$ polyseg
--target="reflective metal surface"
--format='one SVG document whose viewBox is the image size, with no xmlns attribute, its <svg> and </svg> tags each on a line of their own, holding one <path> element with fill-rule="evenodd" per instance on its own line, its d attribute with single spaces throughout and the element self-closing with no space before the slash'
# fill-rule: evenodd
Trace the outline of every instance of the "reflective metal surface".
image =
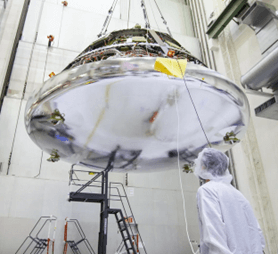
<svg viewBox="0 0 278 254">
<path fill-rule="evenodd" d="M 249 119 L 249 105 L 246 97 L 239 87 L 218 73 L 194 62 L 188 62 L 185 75 L 186 86 L 183 79 L 172 77 L 154 70 L 156 57 L 119 57 L 115 56 L 106 60 L 88 63 L 66 70 L 48 80 L 29 100 L 26 108 L 25 123 L 28 134 L 39 147 L 51 155 L 50 161 L 66 160 L 70 162 L 102 168 L 106 166 L 110 153 L 117 149 L 114 171 L 127 171 L 131 170 L 141 172 L 172 169 L 177 167 L 178 152 L 181 163 L 187 163 L 193 161 L 201 149 L 208 145 L 188 93 L 188 87 L 206 134 L 212 146 L 223 151 L 228 150 L 233 146 L 233 142 L 225 142 L 223 138 L 228 132 L 233 132 L 238 139 L 242 138 L 247 127 Z"/>
</svg>

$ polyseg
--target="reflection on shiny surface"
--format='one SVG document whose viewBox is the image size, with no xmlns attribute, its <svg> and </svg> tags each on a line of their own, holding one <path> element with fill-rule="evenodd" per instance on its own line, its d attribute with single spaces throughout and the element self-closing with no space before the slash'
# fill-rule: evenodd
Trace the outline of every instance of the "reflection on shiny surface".
<svg viewBox="0 0 278 254">
<path fill-rule="evenodd" d="M 114 167 L 114 171 L 151 171 L 172 169 L 176 167 L 178 152 L 181 163 L 189 163 L 196 158 L 199 151 L 208 145 L 206 139 L 196 115 L 183 79 L 172 77 L 154 70 L 156 57 L 115 57 L 101 61 L 86 63 L 64 71 L 45 82 L 44 86 L 31 97 L 26 106 L 25 123 L 28 133 L 34 142 L 43 150 L 53 155 L 54 149 L 62 160 L 100 168 L 104 168 L 111 152 L 118 148 Z M 235 143 L 222 140 L 229 133 L 234 133 L 238 139 L 242 138 L 247 127 L 249 119 L 249 106 L 245 95 L 237 86 L 218 73 L 194 62 L 188 62 L 185 74 L 185 80 L 211 145 L 223 151 L 230 149 Z"/>
</svg>

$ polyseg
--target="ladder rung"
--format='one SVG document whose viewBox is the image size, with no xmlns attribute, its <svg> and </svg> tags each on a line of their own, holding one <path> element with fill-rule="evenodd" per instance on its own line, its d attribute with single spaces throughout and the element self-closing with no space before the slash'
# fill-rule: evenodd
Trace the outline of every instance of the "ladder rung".
<svg viewBox="0 0 278 254">
<path fill-rule="evenodd" d="M 120 209 L 110 209 L 107 211 L 111 214 L 115 214 L 115 215 L 120 212 Z"/>
</svg>

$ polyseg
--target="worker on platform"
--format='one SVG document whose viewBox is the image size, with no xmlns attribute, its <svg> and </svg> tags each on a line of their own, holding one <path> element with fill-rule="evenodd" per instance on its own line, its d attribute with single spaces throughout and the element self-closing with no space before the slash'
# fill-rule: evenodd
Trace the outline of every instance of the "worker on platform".
<svg viewBox="0 0 278 254">
<path fill-rule="evenodd" d="M 263 235 L 257 220 L 254 214 L 251 206 L 245 197 L 236 189 L 231 185 L 232 177 L 228 170 L 229 160 L 225 154 L 213 148 L 205 148 L 198 156 L 195 162 L 194 174 L 207 182 L 199 188 L 197 194 L 197 201 L 200 230 L 200 254 L 262 254 L 265 244 Z"/>
</svg>

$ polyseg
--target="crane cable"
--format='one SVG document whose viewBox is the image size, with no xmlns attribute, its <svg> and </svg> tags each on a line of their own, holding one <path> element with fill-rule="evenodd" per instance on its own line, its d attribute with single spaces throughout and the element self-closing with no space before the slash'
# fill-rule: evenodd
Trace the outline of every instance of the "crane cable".
<svg viewBox="0 0 278 254">
<path fill-rule="evenodd" d="M 155 17 L 152 5 L 151 4 L 151 0 L 149 0 L 149 3 L 152 13 L 154 19 L 156 24 L 159 31 L 160 32 L 161 32 L 160 28 Z"/>
<path fill-rule="evenodd" d="M 129 26 L 130 14 L 130 6 L 131 2 L 130 1 L 132 0 L 129 0 L 128 13 L 127 27 L 128 30 Z"/>
<path fill-rule="evenodd" d="M 188 240 L 192 253 L 195 254 L 199 253 L 199 251 L 198 249 L 195 253 L 192 243 L 192 242 L 189 235 L 187 217 L 185 203 L 185 199 L 184 192 L 181 175 L 180 159 L 179 150 L 179 143 L 180 125 L 179 110 L 177 100 L 177 96 L 175 92 L 175 101 L 177 116 L 178 120 L 177 137 L 177 152 L 178 156 L 177 158 L 179 173 L 180 186 L 181 190 L 183 205 L 184 217 L 186 229 L 186 232 Z M 181 72 L 185 86 L 189 95 L 191 102 L 193 106 L 198 119 L 199 123 L 207 141 L 207 143 L 211 148 L 211 144 L 207 136 L 202 123 L 199 115 L 194 102 L 190 91 L 186 82 L 185 76 L 183 73 L 182 69 L 178 60 L 176 59 L 177 62 Z"/>
<path fill-rule="evenodd" d="M 162 13 L 156 1 L 157 0 L 154 0 L 154 1 L 161 16 L 161 18 L 166 27 L 167 30 L 170 36 L 172 37 L 172 35 L 169 28 L 167 24 L 167 22 L 162 14 Z"/>
<path fill-rule="evenodd" d="M 189 96 L 190 98 L 190 100 L 195 112 L 198 119 L 198 121 L 203 132 L 206 139 L 207 143 L 209 146 L 210 147 L 212 147 L 207 135 L 204 128 L 201 120 L 197 110 L 196 106 L 194 102 L 190 91 L 186 82 L 185 75 L 183 73 L 182 69 L 178 60 L 176 59 L 177 62 L 180 69 L 181 73 L 183 77 L 183 80 Z M 203 82 L 202 80 L 201 82 Z"/>
<path fill-rule="evenodd" d="M 179 110 L 177 100 L 177 96 L 175 91 L 175 101 L 177 116 L 178 120 L 177 135 L 177 154 L 178 154 L 177 158 L 179 175 L 179 179 L 181 191 L 183 208 L 184 221 L 185 221 L 186 234 L 191 250 L 193 254 L 197 254 L 198 253 L 198 249 L 195 253 L 189 234 L 188 225 L 186 208 L 185 203 L 185 199 L 183 186 L 182 182 L 181 171 L 180 162 L 179 147 L 179 143 L 180 125 Z"/>
</svg>

